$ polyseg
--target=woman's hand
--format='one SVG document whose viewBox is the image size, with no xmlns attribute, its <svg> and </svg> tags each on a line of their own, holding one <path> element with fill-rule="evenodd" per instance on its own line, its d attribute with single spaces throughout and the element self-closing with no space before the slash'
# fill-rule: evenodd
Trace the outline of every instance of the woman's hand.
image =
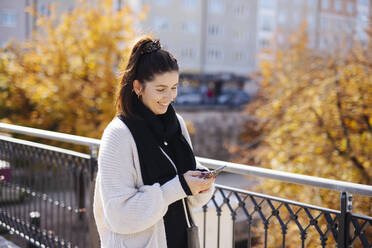
<svg viewBox="0 0 372 248">
<path fill-rule="evenodd" d="M 184 175 L 185 180 L 187 183 L 193 195 L 207 191 L 207 190 L 211 187 L 215 180 L 215 177 L 210 178 L 208 179 L 200 178 L 201 174 L 202 175 L 201 171 L 193 171 L 189 170 L 191 171 L 187 171 Z"/>
</svg>

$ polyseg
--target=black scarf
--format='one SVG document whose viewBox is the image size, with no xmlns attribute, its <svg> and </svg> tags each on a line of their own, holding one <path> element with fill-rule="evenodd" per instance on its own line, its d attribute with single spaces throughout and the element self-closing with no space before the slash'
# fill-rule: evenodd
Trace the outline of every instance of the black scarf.
<svg viewBox="0 0 372 248">
<path fill-rule="evenodd" d="M 176 165 L 179 174 L 183 174 L 189 170 L 196 170 L 196 161 L 192 150 L 186 139 L 182 134 L 181 127 L 173 107 L 170 104 L 166 113 L 161 115 L 156 115 L 139 100 L 134 97 L 134 112 L 143 119 L 139 120 L 125 117 L 121 115 L 118 116 L 129 128 L 134 138 L 137 147 L 143 182 L 146 185 L 151 185 L 155 183 L 163 184 L 175 177 L 177 174 L 171 163 L 162 152 L 159 147 L 163 149 Z"/>
</svg>

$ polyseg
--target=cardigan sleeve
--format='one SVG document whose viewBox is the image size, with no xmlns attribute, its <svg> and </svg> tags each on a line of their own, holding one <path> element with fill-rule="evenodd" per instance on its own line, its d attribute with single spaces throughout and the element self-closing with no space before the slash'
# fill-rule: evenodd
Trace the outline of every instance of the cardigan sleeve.
<svg viewBox="0 0 372 248">
<path fill-rule="evenodd" d="M 196 208 L 201 207 L 208 203 L 213 195 L 215 188 L 214 183 L 211 188 L 205 192 L 190 196 L 187 197 L 189 204 L 192 208 Z M 178 113 L 177 116 L 179 120 L 181 126 L 182 132 L 184 136 L 188 142 L 191 148 L 193 149 L 190 136 L 188 132 L 184 121 L 182 117 Z M 196 168 L 201 170 L 205 170 L 209 171 L 208 168 L 207 168 L 200 164 L 200 162 L 196 161 Z"/>
<path fill-rule="evenodd" d="M 135 168 L 135 159 L 134 152 L 135 144 L 128 128 L 123 123 L 121 127 L 116 121 L 116 124 L 106 128 L 102 137 L 98 160 L 98 174 L 100 177 L 100 183 L 99 185 L 102 199 L 103 217 L 106 226 L 114 232 L 124 234 L 136 233 L 145 230 L 158 222 L 165 215 L 169 205 L 174 202 L 187 196 L 186 195 L 177 176 L 162 185 L 158 184 L 138 186 L 138 173 Z"/>
</svg>

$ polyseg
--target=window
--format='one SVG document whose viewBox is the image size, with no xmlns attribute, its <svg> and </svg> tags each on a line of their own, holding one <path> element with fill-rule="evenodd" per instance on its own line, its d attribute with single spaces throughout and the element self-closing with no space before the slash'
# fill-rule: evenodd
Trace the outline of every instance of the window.
<svg viewBox="0 0 372 248">
<path fill-rule="evenodd" d="M 183 48 L 181 51 L 181 57 L 184 58 L 188 59 L 193 58 L 194 58 L 195 54 L 195 52 L 193 48 Z"/>
<path fill-rule="evenodd" d="M 313 8 L 317 7 L 318 0 L 307 0 L 307 6 L 310 7 L 315 7 Z"/>
<path fill-rule="evenodd" d="M 352 2 L 347 2 L 347 8 L 346 8 L 348 13 L 351 14 L 355 13 L 354 12 L 354 3 Z"/>
<path fill-rule="evenodd" d="M 259 6 L 262 8 L 271 9 L 275 9 L 276 5 L 275 7 L 275 0 L 259 0 Z"/>
<path fill-rule="evenodd" d="M 308 14 L 306 19 L 307 23 L 307 27 L 311 28 L 315 27 L 315 16 L 312 14 Z"/>
<path fill-rule="evenodd" d="M 217 25 L 212 24 L 208 26 L 208 35 L 213 36 L 219 36 L 223 34 L 223 29 L 222 27 Z"/>
<path fill-rule="evenodd" d="M 211 13 L 217 13 L 219 14 L 224 12 L 224 2 L 223 4 L 222 0 L 209 0 L 208 3 L 208 11 Z"/>
<path fill-rule="evenodd" d="M 286 22 L 287 15 L 284 10 L 283 8 L 279 13 L 278 18 L 278 23 L 283 24 Z"/>
<path fill-rule="evenodd" d="M 330 5 L 329 0 L 321 0 L 321 8 L 324 9 L 329 9 Z"/>
<path fill-rule="evenodd" d="M 335 11 L 340 12 L 343 10 L 343 4 L 341 0 L 335 0 L 334 4 L 335 2 Z"/>
<path fill-rule="evenodd" d="M 183 7 L 186 9 L 196 9 L 197 7 L 197 0 L 183 0 Z"/>
<path fill-rule="evenodd" d="M 233 35 L 234 39 L 238 40 L 242 40 L 246 37 L 244 37 L 245 35 L 245 31 L 242 29 L 236 29 L 234 30 L 233 31 Z"/>
<path fill-rule="evenodd" d="M 245 16 L 247 11 L 247 7 L 244 5 L 237 5 L 233 7 L 233 14 L 236 16 Z"/>
<path fill-rule="evenodd" d="M 365 15 L 358 15 L 357 18 L 358 22 L 361 23 L 368 23 L 368 16 L 364 14 Z"/>
<path fill-rule="evenodd" d="M 234 52 L 232 58 L 233 56 L 233 60 L 237 62 L 242 61 L 244 58 L 244 53 L 241 51 L 237 51 L 239 52 Z"/>
<path fill-rule="evenodd" d="M 358 4 L 364 5 L 368 6 L 369 4 L 369 0 L 358 0 Z"/>
<path fill-rule="evenodd" d="M 189 22 L 191 21 L 182 23 L 181 28 L 181 30 L 185 33 L 191 33 L 195 34 L 197 30 L 197 25 L 193 22 Z"/>
<path fill-rule="evenodd" d="M 350 33 L 348 34 L 352 34 L 354 31 L 354 23 L 351 21 L 349 21 L 345 20 L 343 24 L 341 24 L 343 29 L 345 30 L 345 34 Z"/>
<path fill-rule="evenodd" d="M 113 7 L 114 11 L 119 11 L 120 10 L 122 6 L 121 5 L 121 0 L 114 0 L 113 3 Z"/>
<path fill-rule="evenodd" d="M 159 5 L 165 5 L 169 4 L 170 0 L 155 0 L 156 4 Z"/>
<path fill-rule="evenodd" d="M 330 25 L 329 23 L 330 23 L 329 19 L 323 16 L 322 15 L 321 20 L 320 22 L 322 31 L 326 31 L 328 29 Z"/>
<path fill-rule="evenodd" d="M 165 31 L 169 29 L 169 22 L 167 18 L 163 17 L 156 17 L 154 20 L 154 29 L 157 31 Z"/>
<path fill-rule="evenodd" d="M 293 13 L 293 17 L 295 25 L 299 25 L 303 20 L 304 19 L 302 15 L 298 10 L 297 12 L 295 12 Z"/>
<path fill-rule="evenodd" d="M 210 60 L 219 60 L 223 58 L 223 55 L 221 50 L 217 49 L 209 49 L 207 54 L 207 58 Z"/>
<path fill-rule="evenodd" d="M 1 41 L 0 43 L 0 47 L 3 48 L 7 45 L 8 41 Z"/>
<path fill-rule="evenodd" d="M 12 10 L 3 10 L 1 14 L 1 24 L 2 26 L 11 27 L 16 27 L 17 23 L 17 16 L 16 11 Z"/>
<path fill-rule="evenodd" d="M 322 49 L 326 49 L 328 45 L 328 43 L 326 39 L 327 38 L 322 37 L 324 38 L 321 38 L 320 43 L 320 48 Z"/>
<path fill-rule="evenodd" d="M 261 30 L 264 31 L 269 31 L 269 32 L 273 30 L 273 18 L 268 16 L 263 16 L 263 18 L 261 20 Z"/>
<path fill-rule="evenodd" d="M 50 4 L 41 4 L 40 9 L 40 11 L 39 9 L 41 15 L 48 16 L 50 16 L 51 12 L 51 8 Z"/>
<path fill-rule="evenodd" d="M 260 40 L 259 44 L 261 49 L 267 49 L 268 48 L 270 44 L 268 39 L 263 39 L 265 38 L 261 39 Z"/>
</svg>

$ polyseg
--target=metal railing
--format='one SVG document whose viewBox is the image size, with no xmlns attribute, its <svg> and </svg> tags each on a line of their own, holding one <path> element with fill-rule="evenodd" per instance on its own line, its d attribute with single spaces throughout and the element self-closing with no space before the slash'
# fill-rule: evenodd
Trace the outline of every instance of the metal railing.
<svg viewBox="0 0 372 248">
<path fill-rule="evenodd" d="M 4 178 L 0 183 L 0 226 L 16 234 L 21 238 L 28 240 L 30 247 L 93 247 L 98 245 L 93 240 L 97 238 L 92 212 L 92 196 L 94 180 L 94 173 L 97 166 L 97 152 L 99 145 L 99 140 L 36 129 L 0 123 L 0 130 L 35 137 L 66 142 L 90 147 L 90 155 L 42 144 L 14 138 L 4 135 L 0 135 L 0 174 L 4 174 Z"/>
<path fill-rule="evenodd" d="M 96 236 L 86 234 L 90 231 L 94 233 L 95 229 L 91 208 L 97 153 L 100 141 L 95 139 L 0 123 L 0 130 L 8 132 L 73 143 L 90 147 L 90 154 L 84 154 L 0 135 L 0 163 L 4 164 L 3 168 L 11 168 L 11 175 L 0 182 L 0 225 L 26 239 L 38 247 L 91 247 L 96 244 L 91 240 Z M 307 246 L 308 234 L 318 235 L 319 242 L 318 246 L 324 247 L 328 245 L 340 247 L 372 247 L 372 217 L 353 214 L 351 206 L 352 200 L 350 193 L 372 197 L 372 186 L 358 184 L 260 168 L 256 167 L 197 157 L 198 161 L 210 168 L 216 168 L 222 165 L 228 165 L 226 171 L 237 174 L 248 175 L 273 179 L 280 181 L 332 190 L 340 192 L 339 210 L 329 209 L 221 185 L 216 185 L 216 191 L 212 199 L 203 209 L 201 230 L 203 247 L 227 247 L 224 242 L 224 214 L 229 216 L 227 221 L 231 224 L 232 234 L 229 247 L 267 247 L 273 225 L 277 225 L 281 231 L 281 247 L 292 247 L 287 242 L 287 230 L 295 228 L 298 232 L 298 239 L 303 248 Z M 210 242 L 210 225 L 216 226 L 216 240 Z M 209 214 L 216 216 L 217 224 L 208 224 L 211 220 Z M 239 237 L 240 245 L 236 237 L 237 233 L 244 238 Z"/>
</svg>

